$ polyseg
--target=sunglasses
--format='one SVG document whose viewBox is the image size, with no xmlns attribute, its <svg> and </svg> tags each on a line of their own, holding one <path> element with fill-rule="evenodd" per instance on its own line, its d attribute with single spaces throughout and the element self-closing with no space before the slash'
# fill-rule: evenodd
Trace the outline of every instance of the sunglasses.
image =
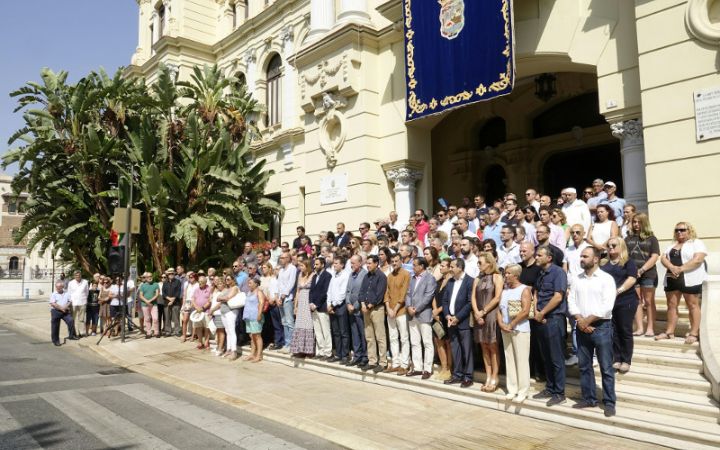
<svg viewBox="0 0 720 450">
<path fill-rule="evenodd" d="M 591 191 L 584 191 L 584 194 L 587 195 L 591 195 L 594 193 Z"/>
<path fill-rule="evenodd" d="M 530 192 L 524 194 L 527 196 L 533 195 L 531 194 L 533 193 L 528 193 Z"/>
<path fill-rule="evenodd" d="M 579 235 L 583 233 L 580 231 L 571 231 L 571 234 L 575 235 Z"/>
<path fill-rule="evenodd" d="M 616 248 L 619 246 L 616 244 L 609 244 L 608 247 L 612 249 Z"/>
<path fill-rule="evenodd" d="M 686 232 L 689 230 L 686 228 L 678 228 L 674 229 L 675 234 L 676 233 L 682 232 Z"/>
</svg>

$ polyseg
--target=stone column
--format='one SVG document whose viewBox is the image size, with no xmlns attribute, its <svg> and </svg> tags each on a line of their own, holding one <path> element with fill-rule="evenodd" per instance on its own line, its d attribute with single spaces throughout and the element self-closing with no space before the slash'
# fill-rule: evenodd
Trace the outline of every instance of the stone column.
<svg viewBox="0 0 720 450">
<path fill-rule="evenodd" d="M 293 128 L 295 125 L 297 113 L 295 109 L 296 88 L 297 84 L 297 73 L 295 69 L 289 62 L 289 58 L 294 52 L 294 32 L 292 27 L 288 26 L 281 31 L 280 37 L 283 50 L 283 64 L 282 95 L 281 99 L 282 105 L 281 115 L 282 127 L 286 129 Z"/>
<path fill-rule="evenodd" d="M 169 36 L 172 34 L 170 28 L 171 5 L 169 0 L 163 0 L 164 12 L 165 10 L 164 19 L 163 29 L 164 31 L 164 35 Z M 161 35 L 160 38 L 162 37 Z"/>
<path fill-rule="evenodd" d="M 310 31 L 308 35 L 308 41 L 313 41 L 318 39 L 335 25 L 335 0 L 311 0 Z"/>
<path fill-rule="evenodd" d="M 338 22 L 341 23 L 347 22 L 366 23 L 370 23 L 370 17 L 367 11 L 367 0 L 341 0 L 341 10 L 338 16 Z"/>
<path fill-rule="evenodd" d="M 154 9 L 151 16 L 151 22 L 153 26 L 151 38 L 151 45 L 155 46 L 153 45 L 158 41 L 161 36 L 159 35 L 160 29 L 160 21 L 158 11 Z M 154 50 L 150 52 L 154 55 Z"/>
<path fill-rule="evenodd" d="M 246 68 L 245 73 L 248 92 L 255 95 L 256 85 L 256 58 L 254 50 L 250 49 L 244 55 L 244 59 L 246 64 Z"/>
<path fill-rule="evenodd" d="M 409 167 L 397 167 L 386 171 L 386 177 L 394 183 L 395 203 L 395 209 L 398 214 L 398 223 L 408 224 L 410 215 L 414 213 L 415 205 L 415 194 L 416 190 L 415 183 L 423 177 L 423 171 Z"/>
<path fill-rule="evenodd" d="M 611 130 L 614 137 L 620 139 L 621 143 L 621 154 L 623 181 L 623 197 L 627 203 L 631 203 L 635 205 L 639 211 L 647 212 L 647 193 L 643 130 L 641 119 L 633 119 L 611 124 Z"/>
</svg>

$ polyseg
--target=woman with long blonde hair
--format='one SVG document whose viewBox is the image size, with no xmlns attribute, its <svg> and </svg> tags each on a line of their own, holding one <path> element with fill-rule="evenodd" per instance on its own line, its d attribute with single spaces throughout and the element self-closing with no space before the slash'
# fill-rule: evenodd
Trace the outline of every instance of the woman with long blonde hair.
<svg viewBox="0 0 720 450">
<path fill-rule="evenodd" d="M 623 239 L 618 236 L 613 236 L 607 242 L 608 258 L 602 261 L 600 269 L 612 276 L 615 281 L 616 289 L 616 299 L 612 313 L 614 368 L 622 373 L 629 371 L 634 347 L 632 330 L 635 314 L 638 307 L 638 296 L 634 288 L 637 280 L 637 269 L 633 260 L 629 258 L 628 250 Z"/>
<path fill-rule="evenodd" d="M 697 237 L 694 227 L 688 222 L 678 222 L 674 229 L 674 241 L 665 251 L 661 257 L 661 262 L 667 271 L 664 283 L 664 288 L 667 298 L 668 317 L 666 331 L 655 337 L 656 340 L 673 338 L 678 315 L 678 305 L 681 297 L 685 299 L 689 311 L 690 321 L 690 330 L 686 337 L 685 344 L 691 344 L 697 342 L 699 337 L 700 315 L 699 295 L 702 291 L 702 285 L 707 276 L 705 265 L 705 259 L 707 255 L 707 249 L 704 243 Z"/>
<path fill-rule="evenodd" d="M 475 339 L 481 346 L 486 374 L 486 381 L 481 390 L 488 392 L 495 392 L 499 381 L 499 349 L 497 339 L 497 317 L 495 310 L 499 303 L 504 285 L 495 257 L 491 253 L 481 252 L 478 256 L 478 265 L 481 272 L 474 282 L 471 301 L 475 320 L 475 326 L 474 331 Z"/>
<path fill-rule="evenodd" d="M 654 235 L 650 224 L 648 214 L 640 213 L 633 216 L 630 222 L 629 233 L 625 240 L 630 257 L 635 263 L 638 270 L 638 281 L 636 289 L 640 299 L 640 306 L 637 310 L 635 318 L 635 336 L 654 337 L 654 324 L 656 316 L 655 292 L 658 285 L 658 275 L 656 264 L 660 256 L 660 252 L 658 240 Z M 647 327 L 643 326 L 643 315 L 647 315 Z"/>
</svg>

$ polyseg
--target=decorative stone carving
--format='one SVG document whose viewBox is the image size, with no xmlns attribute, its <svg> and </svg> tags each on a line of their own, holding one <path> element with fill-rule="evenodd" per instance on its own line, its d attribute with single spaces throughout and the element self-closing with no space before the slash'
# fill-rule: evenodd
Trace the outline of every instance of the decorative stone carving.
<svg viewBox="0 0 720 450">
<path fill-rule="evenodd" d="M 293 169 L 293 155 L 292 157 L 293 143 L 287 143 L 282 145 L 281 146 L 281 150 L 283 157 L 283 161 L 284 169 L 288 171 Z"/>
<path fill-rule="evenodd" d="M 401 167 L 386 171 L 387 178 L 395 184 L 396 189 L 399 187 L 405 187 L 414 186 L 415 182 L 421 180 L 423 176 L 423 171 L 407 167 Z"/>
<path fill-rule="evenodd" d="M 343 114 L 338 109 L 346 106 L 346 100 L 339 96 L 335 98 L 332 94 L 325 92 L 322 101 L 324 116 L 321 120 L 319 127 L 319 144 L 326 156 L 327 166 L 331 169 L 335 167 L 337 163 L 337 155 L 343 146 L 346 136 L 346 120 Z"/>
<path fill-rule="evenodd" d="M 333 77 L 339 73 L 341 68 L 343 69 L 343 81 L 346 82 L 348 70 L 347 68 L 348 62 L 347 54 L 343 54 L 342 56 L 333 61 L 329 60 L 326 60 L 318 64 L 314 70 L 309 70 L 304 73 L 301 78 L 301 95 L 303 99 L 305 99 L 308 86 L 315 86 L 318 82 L 321 89 L 325 87 Z"/>
<path fill-rule="evenodd" d="M 685 22 L 688 29 L 693 36 L 705 43 L 716 46 L 720 45 L 720 23 L 711 20 L 710 13 L 711 9 L 718 0 L 689 0 L 686 7 Z"/>
<path fill-rule="evenodd" d="M 281 42 L 286 42 L 284 41 L 292 40 L 294 37 L 294 31 L 292 26 L 288 26 L 281 30 L 280 37 Z"/>
<path fill-rule="evenodd" d="M 612 135 L 623 142 L 623 147 L 642 145 L 644 144 L 642 120 L 640 119 L 631 119 L 633 120 L 628 120 L 611 124 L 611 129 Z"/>
<path fill-rule="evenodd" d="M 247 66 L 248 65 L 256 62 L 256 55 L 254 50 L 250 49 L 248 50 L 247 50 L 243 56 L 243 60 Z"/>
</svg>

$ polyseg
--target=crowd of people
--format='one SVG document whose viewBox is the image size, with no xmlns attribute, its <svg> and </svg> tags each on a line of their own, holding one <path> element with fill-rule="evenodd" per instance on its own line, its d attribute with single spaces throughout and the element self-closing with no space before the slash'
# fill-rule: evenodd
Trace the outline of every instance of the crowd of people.
<svg viewBox="0 0 720 450">
<path fill-rule="evenodd" d="M 293 243 L 272 240 L 266 247 L 247 242 L 241 255 L 228 268 L 187 271 L 181 266 L 164 271 L 157 280 L 147 272 L 136 283 L 129 279 L 126 294 L 122 278 L 96 274 L 88 283 L 77 271 L 69 282 L 59 281 L 51 297 L 53 342 L 59 346 L 59 320 L 67 322 L 71 339 L 99 333 L 117 334 L 123 296 L 128 304 L 128 329 L 134 333 L 136 314 L 146 338 L 176 336 L 202 350 L 211 350 L 211 335 L 215 335 L 214 355 L 232 360 L 239 358 L 238 346 L 250 339 L 251 351 L 241 358 L 260 363 L 265 349 L 357 367 L 362 371 L 427 379 L 431 377 L 466 388 L 472 386 L 476 355 L 481 355 L 485 376 L 482 391 L 497 391 L 504 358 L 507 400 L 522 403 L 529 394 L 531 376 L 545 381 L 545 389 L 533 396 L 551 406 L 565 402 L 565 367 L 578 364 L 582 396 L 573 408 L 597 407 L 593 365 L 600 365 L 605 416 L 615 415 L 615 375 L 631 369 L 634 335 L 661 340 L 674 338 L 680 299 L 685 298 L 691 325 L 684 342 L 691 344 L 698 340 L 700 321 L 699 297 L 706 274 L 704 259 L 708 252 L 689 222 L 680 222 L 674 227 L 672 243 L 662 253 L 647 216 L 617 196 L 615 183 L 596 180 L 579 197 L 575 188 L 565 188 L 557 199 L 527 188 L 522 201 L 512 192 L 488 206 L 482 195 L 439 209 L 430 218 L 422 208 L 415 211 L 407 224 L 400 224 L 394 211 L 387 217 L 359 224 L 358 233 L 351 233 L 342 222 L 312 239 L 300 225 Z M 666 329 L 656 334 L 655 291 L 659 282 L 658 261 L 667 269 L 663 282 L 668 308 Z"/>
</svg>

